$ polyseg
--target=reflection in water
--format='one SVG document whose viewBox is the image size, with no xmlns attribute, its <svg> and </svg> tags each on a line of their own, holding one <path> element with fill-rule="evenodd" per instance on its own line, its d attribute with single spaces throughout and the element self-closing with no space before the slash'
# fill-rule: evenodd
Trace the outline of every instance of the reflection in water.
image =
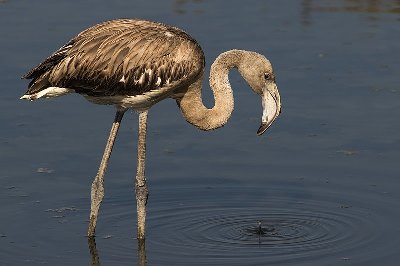
<svg viewBox="0 0 400 266">
<path fill-rule="evenodd" d="M 91 254 L 92 266 L 100 266 L 100 261 L 98 251 L 96 247 L 95 237 L 88 237 L 88 243 L 90 254 Z M 145 244 L 145 240 L 141 239 L 138 239 L 138 266 L 146 266 L 147 264 L 146 257 Z"/>
<path fill-rule="evenodd" d="M 90 254 L 91 254 L 92 266 L 100 266 L 100 264 L 98 252 L 96 247 L 95 238 L 96 237 L 88 237 L 88 243 Z"/>
<path fill-rule="evenodd" d="M 145 266 L 147 265 L 146 258 L 145 244 L 145 240 L 143 239 L 138 239 L 138 266 Z"/>
<path fill-rule="evenodd" d="M 400 0 L 351 0 L 327 1 L 303 0 L 302 3 L 302 16 L 303 24 L 307 25 L 311 24 L 311 14 L 321 12 L 339 12 L 346 13 L 344 12 L 363 13 L 378 14 L 385 13 L 400 14 Z M 376 16 L 371 19 L 378 19 Z"/>
</svg>

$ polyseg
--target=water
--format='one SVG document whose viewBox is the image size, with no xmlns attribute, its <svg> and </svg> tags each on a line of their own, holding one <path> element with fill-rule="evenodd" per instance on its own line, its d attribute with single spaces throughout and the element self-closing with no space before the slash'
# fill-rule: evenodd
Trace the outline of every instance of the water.
<svg viewBox="0 0 400 266">
<path fill-rule="evenodd" d="M 398 265 L 400 238 L 399 155 L 400 145 L 399 128 L 400 102 L 399 74 L 400 2 L 392 0 L 370 1 L 229 1 L 229 5 L 213 1 L 68 1 L 0 1 L 1 114 L 0 155 L 0 265 L 136 265 L 207 265 Z M 173 24 L 186 30 L 199 41 L 205 52 L 208 64 L 221 52 L 233 48 L 256 50 L 266 55 L 273 63 L 283 103 L 283 113 L 264 136 L 256 137 L 261 111 L 260 102 L 235 71 L 230 76 L 236 99 L 234 115 L 225 127 L 214 132 L 201 132 L 185 122 L 173 101 L 167 100 L 152 108 L 149 119 L 147 175 L 150 191 L 146 246 L 138 245 L 135 236 L 135 206 L 133 190 L 135 167 L 137 118 L 133 112 L 125 116 L 106 177 L 106 195 L 100 214 L 95 246 L 85 238 L 88 220 L 90 184 L 96 172 L 114 113 L 113 108 L 89 104 L 81 97 L 74 95 L 31 103 L 18 100 L 25 90 L 27 82 L 18 78 L 80 31 L 100 21 L 123 17 L 138 17 Z M 205 91 L 205 102 L 212 105 L 211 92 Z M 257 234 L 258 220 L 266 234 Z"/>
</svg>

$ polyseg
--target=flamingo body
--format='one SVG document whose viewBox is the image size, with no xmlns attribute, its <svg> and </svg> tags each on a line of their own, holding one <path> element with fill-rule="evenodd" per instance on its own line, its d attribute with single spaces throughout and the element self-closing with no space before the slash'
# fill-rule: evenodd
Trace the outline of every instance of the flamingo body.
<svg viewBox="0 0 400 266">
<path fill-rule="evenodd" d="M 161 23 L 139 20 L 122 19 L 109 21 L 96 25 L 80 33 L 45 60 L 26 74 L 24 78 L 31 79 L 28 90 L 21 98 L 31 100 L 59 96 L 71 92 L 75 92 L 85 96 L 88 100 L 98 104 L 113 104 L 123 108 L 132 108 L 139 111 L 147 109 L 162 99 L 173 96 L 175 90 L 187 86 L 202 73 L 205 63 L 203 51 L 196 41 L 182 30 Z"/>
<path fill-rule="evenodd" d="M 83 31 L 26 74 L 24 78 L 31 79 L 27 92 L 20 98 L 32 101 L 41 98 L 51 98 L 75 92 L 82 95 L 88 100 L 97 104 L 112 104 L 118 108 L 99 168 L 91 188 L 91 207 L 88 236 L 94 237 L 99 209 L 104 195 L 104 176 L 121 121 L 126 110 L 130 108 L 139 112 L 138 151 L 136 180 L 135 185 L 138 221 L 137 225 L 138 239 L 145 239 L 145 222 L 148 193 L 145 175 L 145 157 L 148 108 L 167 97 L 175 99 L 185 119 L 199 129 L 208 130 L 219 128 L 226 124 L 234 108 L 234 99 L 228 76 L 229 69 L 237 68 L 252 90 L 261 97 L 263 112 L 257 135 L 261 135 L 267 130 L 280 113 L 281 107 L 280 97 L 271 63 L 262 55 L 255 52 L 240 50 L 231 50 L 220 54 L 211 66 L 210 77 L 210 86 L 213 92 L 215 105 L 210 109 L 203 105 L 201 94 L 202 82 L 205 64 L 204 54 L 197 41 L 180 29 L 160 23 L 134 19 L 122 19 L 104 22 Z"/>
</svg>

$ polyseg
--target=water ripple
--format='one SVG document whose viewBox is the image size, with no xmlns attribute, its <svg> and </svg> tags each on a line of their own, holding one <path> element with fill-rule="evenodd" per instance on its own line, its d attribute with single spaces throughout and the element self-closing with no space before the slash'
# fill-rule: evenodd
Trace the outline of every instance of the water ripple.
<svg viewBox="0 0 400 266">
<path fill-rule="evenodd" d="M 148 231 L 167 232 L 169 237 L 160 238 L 158 244 L 166 247 L 179 245 L 182 253 L 189 248 L 200 249 L 208 253 L 213 253 L 217 254 L 225 250 L 233 251 L 235 249 L 251 248 L 251 246 L 264 247 L 253 251 L 264 256 L 268 253 L 273 254 L 277 251 L 281 254 L 289 254 L 294 251 L 309 252 L 329 253 L 332 246 L 339 246 L 343 250 L 350 246 L 354 248 L 357 244 L 364 244 L 374 239 L 372 234 L 366 235 L 360 234 L 361 230 L 367 230 L 373 226 L 373 221 L 367 218 L 366 212 L 362 210 L 347 212 L 337 207 L 329 211 L 323 210 L 305 210 L 294 204 L 292 209 L 284 209 L 253 207 L 239 208 L 220 208 L 207 206 L 192 208 L 191 206 L 171 209 L 167 208 L 158 210 L 152 218 L 157 222 L 151 226 Z M 263 234 L 258 234 L 258 221 L 262 221 Z"/>
<path fill-rule="evenodd" d="M 386 218 L 391 207 L 386 204 L 388 209 L 384 210 L 385 203 L 379 201 L 380 197 L 375 198 L 365 193 L 359 194 L 349 193 L 347 198 L 342 197 L 347 193 L 335 193 L 324 191 L 312 191 L 312 196 L 290 194 L 287 187 L 282 194 L 277 187 L 273 193 L 255 188 L 239 188 L 197 189 L 197 195 L 194 188 L 189 189 L 175 189 L 173 195 L 167 194 L 168 190 L 152 191 L 154 205 L 149 204 L 147 249 L 150 254 L 148 258 L 152 265 L 169 261 L 183 265 L 191 260 L 193 265 L 214 264 L 222 259 L 225 265 L 258 265 L 262 262 L 277 263 L 287 263 L 296 261 L 298 265 L 309 265 L 306 263 L 334 264 L 349 257 L 365 261 L 393 252 L 387 242 L 387 236 L 382 235 L 386 230 L 378 225 L 389 225 L 393 222 Z M 123 202 L 116 202 L 115 215 L 102 216 L 106 223 L 115 225 L 114 229 L 132 226 L 132 213 L 122 213 Z M 259 220 L 261 223 L 262 233 L 259 232 Z M 190 198 L 186 193 L 192 193 Z M 362 196 L 368 196 L 368 201 Z M 121 248 L 117 244 L 114 248 Z"/>
<path fill-rule="evenodd" d="M 146 254 L 148 265 L 297 265 L 336 265 L 344 260 L 351 260 L 352 265 L 378 265 L 396 256 L 399 243 L 398 219 L 392 212 L 398 209 L 400 203 L 387 195 L 367 190 L 322 188 L 317 186 L 299 187 L 285 185 L 280 186 L 260 187 L 218 187 L 208 188 L 195 186 L 183 188 L 152 188 L 148 208 Z M 40 225 L 41 230 L 33 232 L 31 237 L 38 239 L 30 246 L 20 241 L 14 242 L 15 236 L 2 237 L 3 244 L 7 242 L 11 245 L 6 256 L 11 265 L 19 265 L 23 262 L 43 259 L 43 264 L 57 262 L 60 258 L 46 255 L 45 250 L 58 250 L 53 248 L 63 242 L 57 253 L 73 261 L 85 256 L 88 252 L 84 235 L 87 224 L 87 201 L 79 200 L 68 208 L 62 207 L 63 202 L 53 203 L 49 206 L 36 205 L 36 209 L 41 210 L 34 223 Z M 108 265 L 126 265 L 137 260 L 135 232 L 136 216 L 133 190 L 105 199 L 100 214 L 96 239 L 100 261 Z M 62 218 L 54 216 L 53 212 L 64 211 Z M 25 255 L 22 257 L 15 254 L 14 250 Z M 15 227 L 21 227 L 21 223 L 16 223 Z M 261 221 L 261 232 L 258 226 Z M 65 248 L 68 252 L 62 253 Z"/>
</svg>

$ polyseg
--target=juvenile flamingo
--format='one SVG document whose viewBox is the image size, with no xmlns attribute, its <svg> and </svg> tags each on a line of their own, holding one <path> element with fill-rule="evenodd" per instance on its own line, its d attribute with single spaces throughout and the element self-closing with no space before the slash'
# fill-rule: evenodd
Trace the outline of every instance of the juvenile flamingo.
<svg viewBox="0 0 400 266">
<path fill-rule="evenodd" d="M 263 134 L 281 112 L 281 102 L 271 63 L 262 55 L 252 51 L 232 50 L 220 54 L 211 66 L 209 81 L 214 97 L 215 105 L 209 109 L 202 102 L 201 91 L 205 62 L 204 54 L 197 41 L 180 29 L 160 23 L 135 19 L 120 19 L 105 22 L 84 30 L 37 66 L 22 77 L 31 80 L 28 89 L 21 98 L 32 101 L 41 98 L 50 98 L 74 92 L 83 95 L 88 101 L 98 104 L 115 105 L 117 111 L 99 168 L 91 188 L 91 211 L 87 236 L 94 237 L 99 208 L 104 196 L 104 176 L 116 136 L 124 113 L 130 108 L 139 112 L 139 123 L 137 169 L 135 186 L 137 206 L 137 239 L 145 239 L 145 223 L 148 194 L 145 175 L 145 161 L 147 118 L 150 107 L 162 100 L 168 98 L 175 99 L 185 119 L 193 125 L 202 130 L 213 130 L 226 124 L 234 108 L 234 98 L 227 74 L 231 68 L 237 68 L 252 90 L 261 97 L 263 112 L 257 135 Z"/>
</svg>

